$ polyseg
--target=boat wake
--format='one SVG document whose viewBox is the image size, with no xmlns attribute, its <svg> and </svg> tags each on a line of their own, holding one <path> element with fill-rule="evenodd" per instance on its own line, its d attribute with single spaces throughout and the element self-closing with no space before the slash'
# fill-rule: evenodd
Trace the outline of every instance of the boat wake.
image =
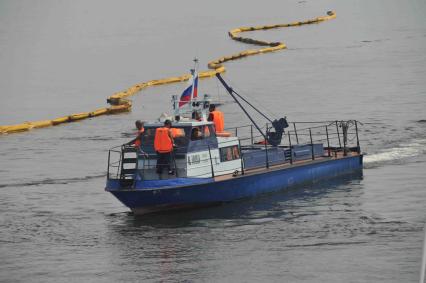
<svg viewBox="0 0 426 283">
<path fill-rule="evenodd" d="M 402 161 L 407 158 L 411 157 L 415 157 L 426 153 L 426 139 L 419 139 L 408 143 L 401 144 L 396 147 L 390 148 L 374 154 L 364 156 L 364 168 L 374 168 L 384 164 L 387 164 L 391 162 Z"/>
<path fill-rule="evenodd" d="M 42 185 L 63 184 L 67 184 L 71 183 L 84 182 L 93 179 L 104 178 L 106 175 L 106 173 L 102 174 L 100 174 L 82 177 L 69 178 L 65 178 L 51 179 L 51 178 L 40 180 L 24 182 L 16 183 L 10 183 L 0 184 L 0 188 L 11 187 L 16 187 L 37 186 Z"/>
</svg>

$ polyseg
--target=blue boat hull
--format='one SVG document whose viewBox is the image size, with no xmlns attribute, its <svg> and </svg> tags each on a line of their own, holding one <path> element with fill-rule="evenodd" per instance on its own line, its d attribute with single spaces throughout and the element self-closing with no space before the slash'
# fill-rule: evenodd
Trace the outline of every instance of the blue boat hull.
<svg viewBox="0 0 426 283">
<path fill-rule="evenodd" d="M 184 184 L 179 186 L 169 187 L 153 187 L 149 188 L 143 187 L 141 183 L 136 182 L 134 188 L 128 189 L 124 189 L 120 187 L 120 181 L 111 179 L 107 181 L 106 190 L 110 192 L 125 205 L 131 209 L 135 214 L 143 214 L 157 211 L 188 207 L 208 205 L 214 203 L 228 202 L 239 199 L 251 197 L 261 194 L 283 190 L 298 185 L 309 182 L 316 182 L 322 179 L 331 178 L 355 172 L 362 170 L 362 155 L 357 156 L 351 156 L 338 159 L 320 160 L 301 165 L 294 165 L 286 168 L 265 170 L 255 174 L 248 174 L 221 181 L 213 181 L 212 179 L 206 183 L 190 184 Z"/>
</svg>

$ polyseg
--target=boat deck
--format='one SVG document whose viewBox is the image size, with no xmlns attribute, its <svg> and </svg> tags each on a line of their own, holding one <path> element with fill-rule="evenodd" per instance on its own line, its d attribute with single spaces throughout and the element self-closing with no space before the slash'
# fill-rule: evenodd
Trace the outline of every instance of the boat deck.
<svg viewBox="0 0 426 283">
<path fill-rule="evenodd" d="M 335 160 L 353 156 L 357 156 L 362 155 L 356 152 L 347 152 L 347 156 L 344 156 L 343 152 L 335 152 L 335 154 L 331 156 L 327 156 L 315 157 L 315 160 L 310 159 L 300 160 L 294 161 L 291 165 L 289 162 L 275 165 L 271 165 L 267 168 L 263 166 L 261 167 L 248 169 L 244 170 L 244 175 L 252 175 L 268 171 L 272 171 L 295 167 L 310 164 L 321 162 L 328 160 Z M 242 176 L 240 172 L 236 177 L 234 174 L 228 174 L 219 176 L 215 176 L 214 181 L 222 181 Z"/>
</svg>

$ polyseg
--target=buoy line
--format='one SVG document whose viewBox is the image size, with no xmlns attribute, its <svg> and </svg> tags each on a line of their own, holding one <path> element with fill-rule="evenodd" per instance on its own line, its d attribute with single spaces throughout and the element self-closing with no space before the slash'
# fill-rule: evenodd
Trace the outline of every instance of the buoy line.
<svg viewBox="0 0 426 283">
<path fill-rule="evenodd" d="M 123 91 L 118 92 L 107 98 L 107 102 L 112 106 L 101 108 L 88 112 L 75 113 L 67 116 L 60 117 L 50 120 L 32 121 L 21 123 L 22 124 L 0 126 L 0 134 L 6 134 L 26 131 L 37 128 L 42 128 L 81 120 L 98 116 L 126 112 L 131 110 L 132 104 L 128 97 L 133 95 L 148 87 L 176 83 L 189 80 L 190 74 L 185 75 L 150 81 L 136 84 Z M 250 49 L 228 56 L 222 57 L 207 63 L 210 70 L 199 72 L 199 79 L 214 77 L 218 73 L 222 73 L 226 70 L 222 63 L 246 57 L 270 52 L 274 52 L 286 48 L 286 45 L 282 42 L 270 42 L 257 40 L 250 38 L 246 38 L 239 36 L 240 33 L 252 31 L 273 29 L 287 27 L 291 27 L 319 23 L 336 17 L 335 11 L 328 11 L 326 16 L 319 17 L 304 21 L 282 24 L 248 27 L 242 27 L 230 30 L 227 34 L 234 40 L 254 45 L 267 46 L 259 49 Z"/>
</svg>

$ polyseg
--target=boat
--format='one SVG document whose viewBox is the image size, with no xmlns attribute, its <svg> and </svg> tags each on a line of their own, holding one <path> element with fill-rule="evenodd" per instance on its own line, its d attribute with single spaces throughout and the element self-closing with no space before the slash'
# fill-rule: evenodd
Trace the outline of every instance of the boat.
<svg viewBox="0 0 426 283">
<path fill-rule="evenodd" d="M 288 122 L 286 117 L 271 120 L 244 97 L 231 88 L 219 74 L 215 75 L 252 123 L 216 132 L 213 122 L 207 120 L 209 106 L 213 99 L 208 95 L 199 96 L 197 72 L 195 68 L 191 70 L 192 76 L 191 83 L 181 96 L 172 95 L 172 127 L 177 133 L 174 137 L 175 146 L 172 157 L 173 176 L 166 172 L 158 174 L 156 170 L 157 162 L 157 155 L 154 149 L 154 139 L 157 128 L 162 127 L 166 116 L 145 124 L 140 147 L 129 145 L 121 145 L 110 149 L 108 155 L 108 170 L 105 190 L 113 195 L 136 215 L 219 204 L 283 190 L 329 178 L 362 172 L 363 155 L 360 148 L 358 133 L 359 122 L 355 120 L 344 121 L 296 122 Z M 256 111 L 266 119 L 267 123 L 262 126 L 251 117 L 248 108 Z M 194 131 L 201 133 L 195 138 Z"/>
</svg>

